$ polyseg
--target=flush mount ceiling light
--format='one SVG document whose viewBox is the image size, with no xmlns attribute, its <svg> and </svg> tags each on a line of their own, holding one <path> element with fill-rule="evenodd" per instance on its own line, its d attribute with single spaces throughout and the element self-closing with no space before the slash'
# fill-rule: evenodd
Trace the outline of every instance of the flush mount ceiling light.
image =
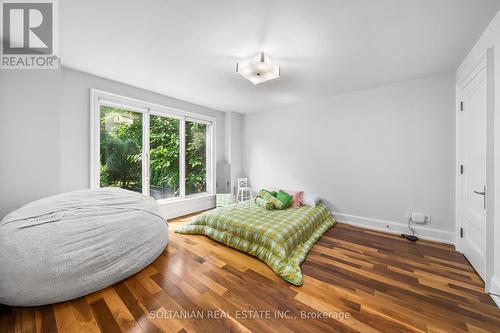
<svg viewBox="0 0 500 333">
<path fill-rule="evenodd" d="M 277 66 L 271 63 L 270 59 L 262 51 L 261 53 L 247 59 L 241 62 L 237 63 L 236 72 L 240 74 L 245 78 L 252 82 L 254 85 L 280 77 L 280 68 Z"/>
</svg>

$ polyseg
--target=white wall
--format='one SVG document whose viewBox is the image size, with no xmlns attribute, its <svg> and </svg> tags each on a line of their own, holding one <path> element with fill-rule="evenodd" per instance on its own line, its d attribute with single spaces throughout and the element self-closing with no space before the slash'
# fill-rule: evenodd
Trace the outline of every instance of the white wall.
<svg viewBox="0 0 500 333">
<path fill-rule="evenodd" d="M 256 190 L 262 187 L 274 187 L 288 189 L 301 189 L 319 194 L 340 219 L 356 223 L 385 228 L 388 224 L 393 231 L 398 232 L 406 229 L 405 211 L 410 210 L 431 215 L 431 225 L 417 228 L 423 236 L 449 242 L 453 242 L 454 218 L 453 205 L 454 175 L 454 75 L 451 73 L 364 90 L 330 98 L 317 100 L 287 108 L 245 115 L 244 128 L 244 170 Z"/>
<path fill-rule="evenodd" d="M 500 87 L 500 11 L 486 29 L 475 45 L 459 67 L 456 73 L 456 81 L 460 83 L 474 65 L 489 49 L 492 56 L 488 65 L 494 71 L 489 71 L 490 76 L 489 79 L 493 89 L 489 92 L 488 129 L 487 135 L 489 143 L 489 148 L 493 153 L 493 157 L 489 160 L 487 173 L 488 197 L 487 206 L 488 230 L 487 232 L 489 251 L 492 255 L 487 257 L 487 274 L 491 276 L 486 283 L 490 288 L 491 292 L 500 295 L 500 204 L 500 200 L 495 200 L 495 198 L 500 197 Z M 500 297 L 495 298 L 500 307 Z"/>
<path fill-rule="evenodd" d="M 57 94 L 60 83 L 60 72 L 53 70 L 2 70 L 0 74 L 0 219 L 9 212 L 30 201 L 59 192 L 59 108 Z"/>
<path fill-rule="evenodd" d="M 199 114 L 215 117 L 217 122 L 216 128 L 217 132 L 216 139 L 217 158 L 216 162 L 218 166 L 224 161 L 225 145 L 224 113 L 165 96 L 85 73 L 63 67 L 62 74 L 61 107 L 60 126 L 60 176 L 61 192 L 89 188 L 90 129 L 90 87 L 100 90 L 183 110 Z M 222 170 L 217 171 L 217 182 L 218 188 L 226 183 Z"/>
<path fill-rule="evenodd" d="M 226 112 L 226 152 L 228 172 L 227 181 L 228 179 L 227 188 L 227 192 L 236 193 L 236 188 L 237 184 L 236 179 L 242 177 L 243 177 L 243 153 L 242 149 L 243 145 L 243 115 L 235 112 Z"/>
</svg>

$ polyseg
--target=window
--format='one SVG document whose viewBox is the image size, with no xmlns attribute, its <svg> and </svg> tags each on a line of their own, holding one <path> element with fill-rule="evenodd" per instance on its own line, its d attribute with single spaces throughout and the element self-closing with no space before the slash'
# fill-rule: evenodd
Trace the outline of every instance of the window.
<svg viewBox="0 0 500 333">
<path fill-rule="evenodd" d="M 185 112 L 98 91 L 92 89 L 92 118 L 91 187 L 119 187 L 149 195 L 158 200 L 184 197 L 206 193 L 214 193 L 214 133 L 215 119 L 208 117 L 200 116 Z"/>
<path fill-rule="evenodd" d="M 142 130 L 143 114 L 105 105 L 100 105 L 100 172 L 99 179 L 101 187 L 111 186 L 124 188 L 133 191 L 142 192 Z"/>
<path fill-rule="evenodd" d="M 185 133 L 186 141 L 186 152 L 185 156 L 186 176 L 186 195 L 205 192 L 207 184 L 206 173 L 207 168 L 206 163 L 207 159 L 206 155 L 207 149 L 206 150 L 207 134 L 207 125 L 190 121 L 186 121 L 186 129 Z"/>
<path fill-rule="evenodd" d="M 180 165 L 179 161 L 180 147 L 179 133 L 180 127 L 180 120 L 161 116 L 150 115 L 150 168 L 151 172 L 150 181 L 150 195 L 157 199 L 163 199 L 173 197 L 178 197 L 180 194 Z"/>
</svg>

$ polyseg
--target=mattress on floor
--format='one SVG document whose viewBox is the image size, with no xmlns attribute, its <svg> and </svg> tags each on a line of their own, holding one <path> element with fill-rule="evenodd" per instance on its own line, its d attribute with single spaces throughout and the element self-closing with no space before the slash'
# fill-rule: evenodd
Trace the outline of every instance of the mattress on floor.
<svg viewBox="0 0 500 333">
<path fill-rule="evenodd" d="M 301 285 L 303 281 L 300 266 L 316 241 L 330 228 L 335 225 L 335 220 L 325 205 L 319 204 L 315 207 L 303 206 L 297 209 L 291 208 L 284 210 L 276 210 L 270 211 L 262 208 L 253 202 L 248 201 L 233 204 L 206 212 L 195 219 L 179 227 L 176 232 L 184 234 L 202 234 L 229 246 L 248 253 L 265 262 L 281 278 L 295 285 Z"/>
</svg>

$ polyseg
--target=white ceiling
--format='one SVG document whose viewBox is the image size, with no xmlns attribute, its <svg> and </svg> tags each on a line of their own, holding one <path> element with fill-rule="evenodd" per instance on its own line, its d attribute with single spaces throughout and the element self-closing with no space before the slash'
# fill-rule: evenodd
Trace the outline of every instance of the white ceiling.
<svg viewBox="0 0 500 333">
<path fill-rule="evenodd" d="M 60 51 L 63 65 L 111 79 L 219 110 L 245 113 L 267 110 L 317 98 L 325 97 L 368 87 L 455 70 L 468 51 L 500 7 L 500 0 L 312 0 L 308 1 L 236 0 L 151 0 L 147 1 L 117 0 L 60 0 Z M 281 67 L 281 78 L 255 86 L 235 72 L 236 62 L 264 50 L 273 62 Z"/>
</svg>

